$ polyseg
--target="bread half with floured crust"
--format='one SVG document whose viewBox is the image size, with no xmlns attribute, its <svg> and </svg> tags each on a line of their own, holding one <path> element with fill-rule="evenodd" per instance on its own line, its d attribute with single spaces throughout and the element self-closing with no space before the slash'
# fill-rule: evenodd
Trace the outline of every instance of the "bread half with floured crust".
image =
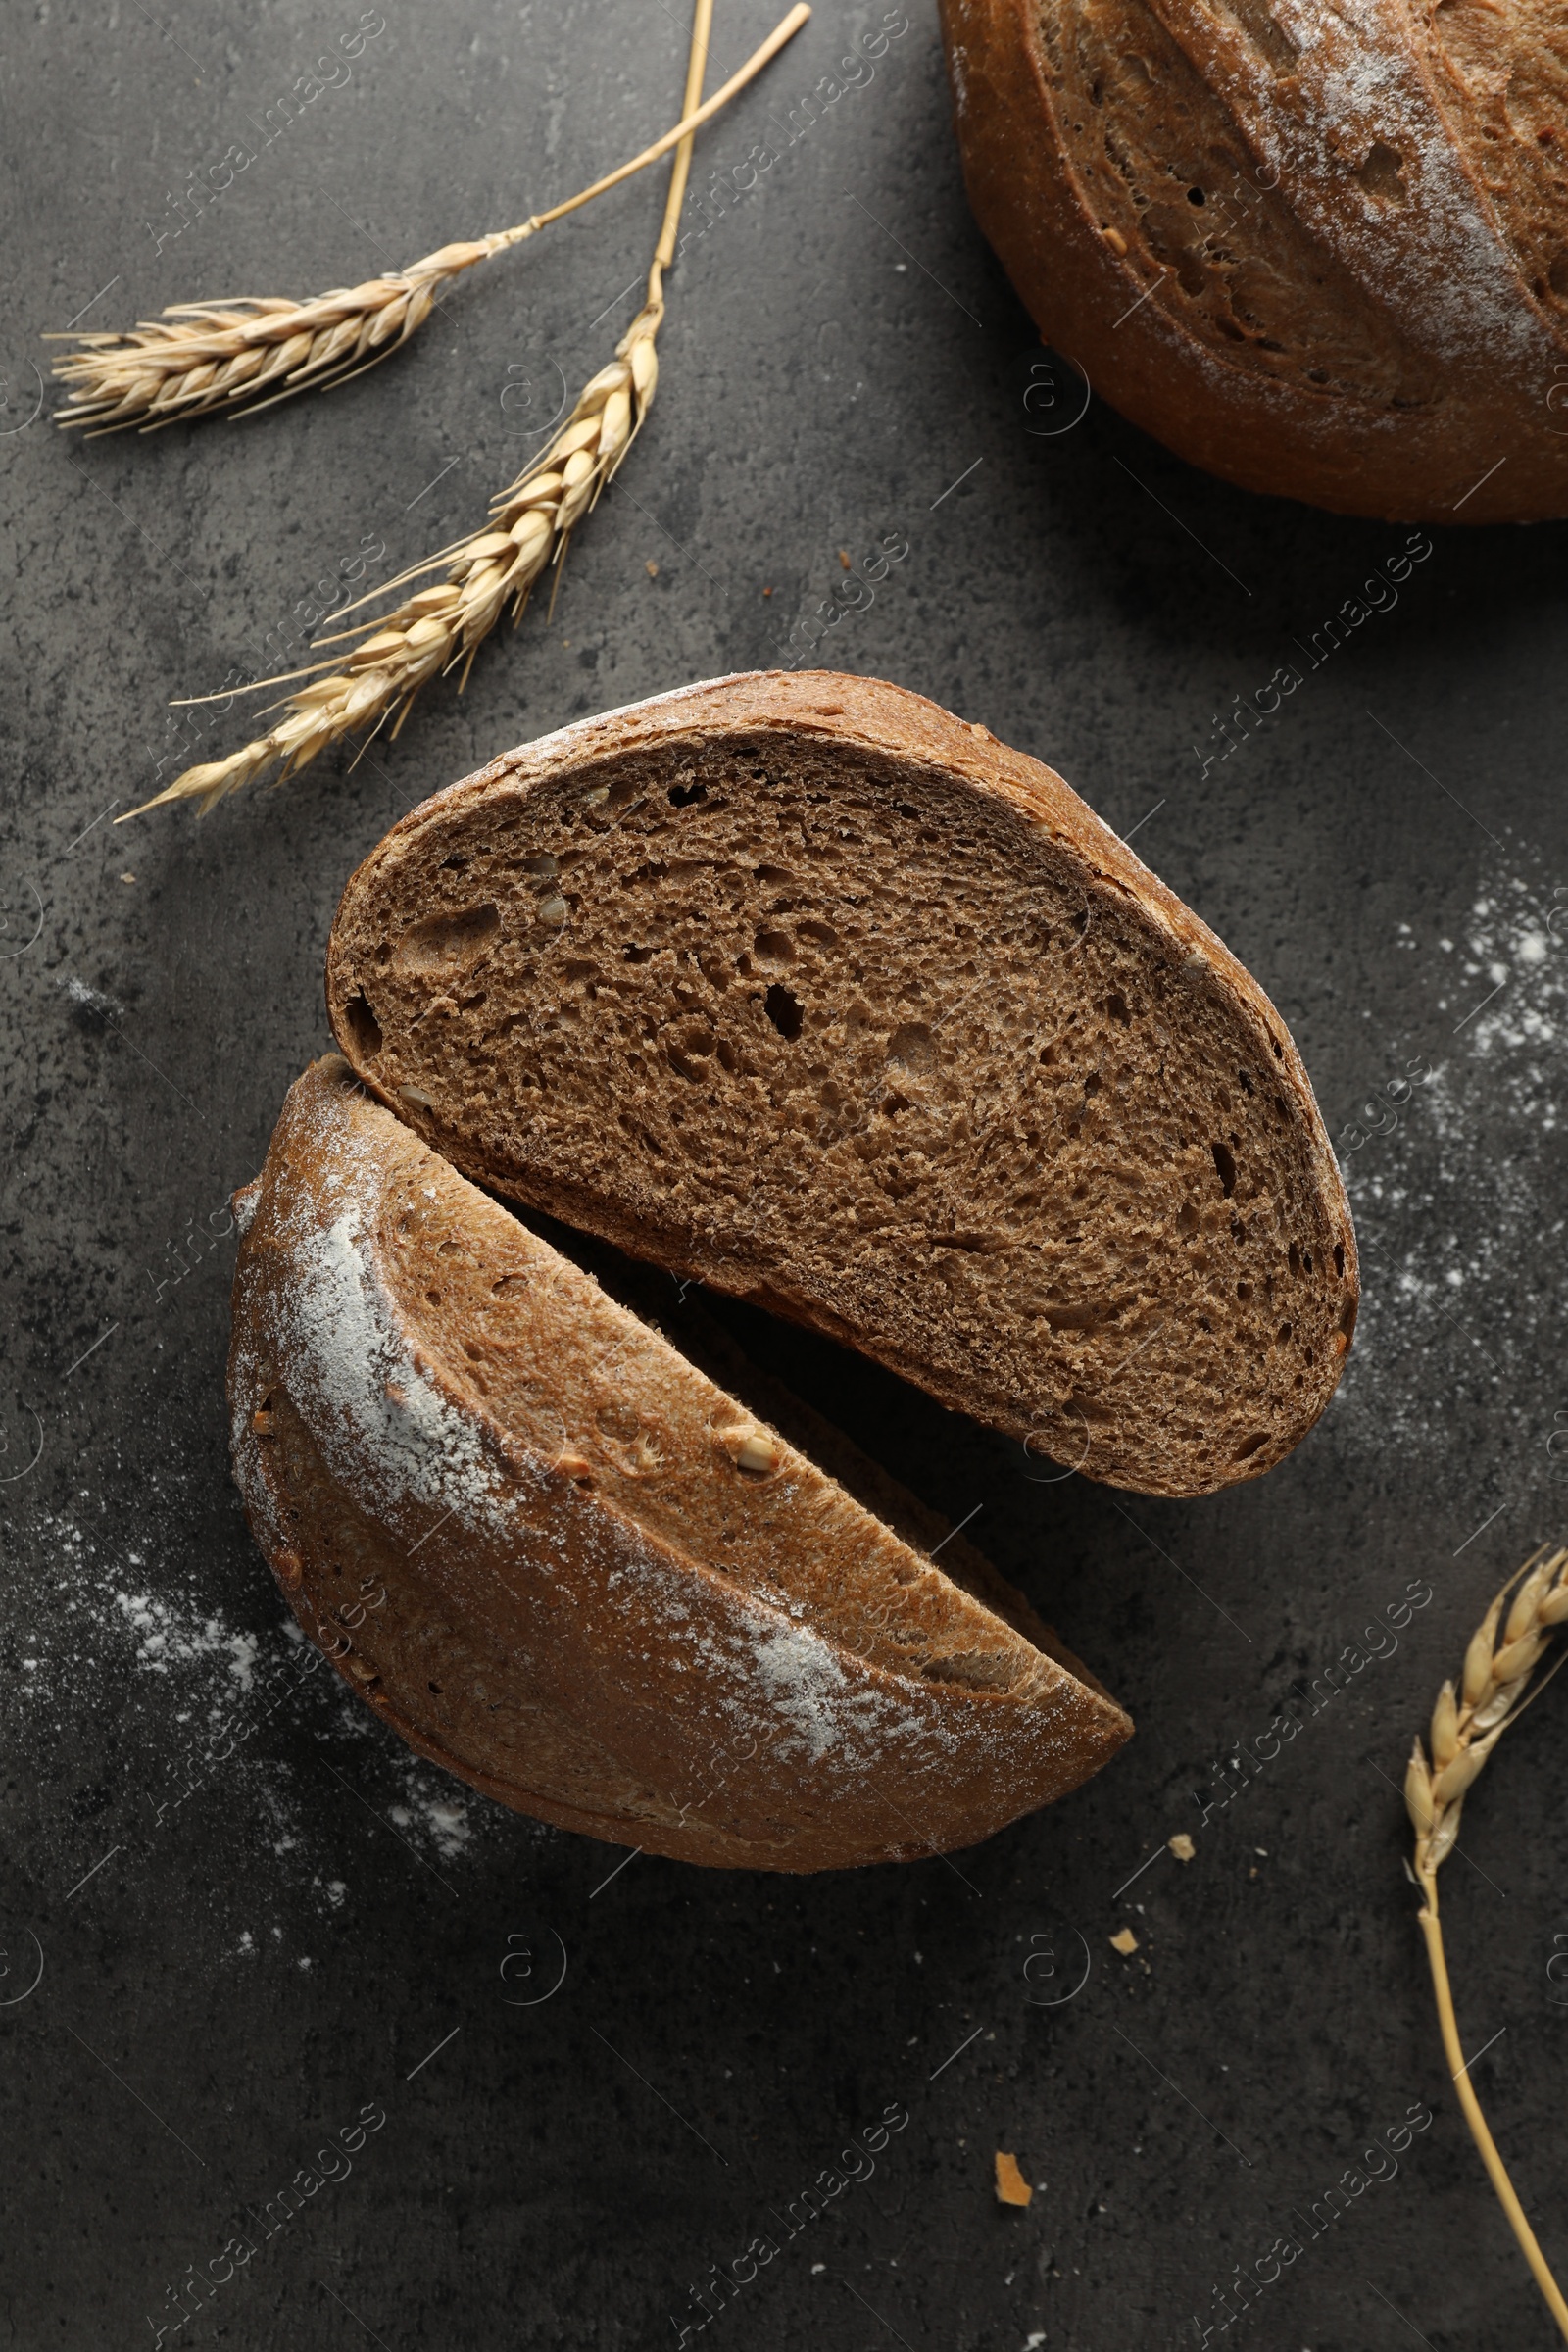
<svg viewBox="0 0 1568 2352">
<path fill-rule="evenodd" d="M 570 728 L 507 756 L 410 812 L 361 866 L 345 890 L 328 948 L 327 1005 L 338 1042 L 368 1087 L 474 1180 L 662 1265 L 817 1327 L 985 1422 L 1086 1475 L 1148 1492 L 1193 1495 L 1267 1471 L 1302 1438 L 1335 1390 L 1355 1318 L 1358 1274 L 1348 1204 L 1304 1070 L 1280 1017 L 1243 966 L 1050 769 L 901 688 L 828 673 L 766 673 L 705 683 Z"/>
<path fill-rule="evenodd" d="M 261 1177 L 236 1199 L 241 1226 L 229 1372 L 233 1463 L 251 1526 L 301 1623 L 352 1687 L 421 1753 L 505 1803 L 563 1827 L 698 1863 L 800 1872 L 908 1858 L 969 1844 L 1080 1784 L 1130 1736 L 1127 1716 L 960 1536 L 930 1559 L 388 1114 L 334 1055 L 315 1065 L 291 1089 Z"/>
</svg>

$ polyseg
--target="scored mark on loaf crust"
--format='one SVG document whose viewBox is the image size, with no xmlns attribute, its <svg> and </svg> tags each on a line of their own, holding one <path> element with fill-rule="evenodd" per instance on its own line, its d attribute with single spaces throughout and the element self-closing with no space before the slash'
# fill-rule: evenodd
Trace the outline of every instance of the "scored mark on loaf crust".
<svg viewBox="0 0 1568 2352">
<path fill-rule="evenodd" d="M 1357 1276 L 1348 1207 L 1305 1076 L 1277 1013 L 1238 963 L 1054 775 L 911 696 L 871 681 L 765 676 L 692 688 L 529 748 L 411 813 L 352 878 L 333 929 L 327 995 L 340 1045 L 378 1096 L 472 1178 L 650 1258 L 820 1328 L 1041 1451 L 1144 1492 L 1196 1493 L 1266 1471 L 1297 1444 L 1332 1395 L 1353 1325 Z"/>
</svg>

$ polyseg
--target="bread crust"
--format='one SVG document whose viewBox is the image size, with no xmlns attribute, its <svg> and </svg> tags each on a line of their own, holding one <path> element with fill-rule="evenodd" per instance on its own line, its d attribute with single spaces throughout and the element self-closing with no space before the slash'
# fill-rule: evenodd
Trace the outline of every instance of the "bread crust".
<svg viewBox="0 0 1568 2352">
<path fill-rule="evenodd" d="M 599 1234 L 630 1252 L 747 1296 L 867 1352 L 953 1404 L 1093 1475 L 1143 1490 L 1187 1494 L 1264 1472 L 1297 1444 L 1332 1395 L 1353 1328 L 1359 1284 L 1354 1240 L 1340 1174 L 1301 1062 L 1276 1010 L 1244 966 L 1052 770 L 924 699 L 883 682 L 825 673 L 766 672 L 710 681 L 575 725 L 507 755 L 410 812 L 369 856 L 345 888 L 328 949 L 327 1006 L 339 1045 L 368 1086 L 476 1180 Z M 669 1223 L 600 1189 L 590 1193 L 544 1158 L 524 1169 L 399 1080 L 396 1049 L 369 1051 L 355 1006 L 383 991 L 387 922 L 403 877 L 434 866 L 446 840 L 481 814 L 496 830 L 565 777 L 611 775 L 662 755 L 711 757 L 726 745 L 765 745 L 770 738 L 791 745 L 831 745 L 939 774 L 1026 823 L 1028 839 L 1048 842 L 1088 895 L 1109 896 L 1144 927 L 1150 959 L 1179 974 L 1193 1022 L 1208 1010 L 1249 1041 L 1248 1054 L 1267 1076 L 1312 1227 L 1305 1248 L 1339 1264 L 1313 1310 L 1323 1327 L 1293 1396 L 1247 1450 L 1221 1460 L 1164 1441 L 1143 1404 L 1131 1416 L 1140 1426 L 1101 1429 L 1087 1395 L 1048 1414 L 987 1387 L 980 1371 L 943 1368 L 808 1289 L 785 1284 L 725 1247 L 721 1232 Z M 1138 1391 L 1130 1380 L 1115 1401 L 1130 1408 Z"/>
<path fill-rule="evenodd" d="M 1340 12 L 1305 0 L 940 0 L 956 123 L 972 209 L 1046 340 L 1073 361 L 1109 404 L 1187 460 L 1245 487 L 1350 514 L 1413 521 L 1531 521 L 1568 514 L 1568 281 L 1548 254 L 1568 241 L 1568 197 L 1557 158 L 1555 108 L 1543 99 L 1542 128 L 1508 120 L 1498 94 L 1509 74 L 1467 74 L 1441 34 L 1439 11 L 1389 0 Z M 1076 74 L 1074 54 L 1087 24 L 1109 74 Z M 1564 63 L 1541 11 L 1537 58 L 1562 80 Z"/>
<path fill-rule="evenodd" d="M 229 1373 L 233 1467 L 252 1529 L 299 1621 L 352 1689 L 422 1754 L 511 1807 L 581 1833 L 713 1866 L 811 1872 L 968 1845 L 1081 1783 L 1130 1736 L 1130 1722 L 1012 1592 L 984 1567 L 1005 1618 L 910 1546 L 370 1100 L 342 1060 L 329 1055 L 291 1089 L 261 1177 L 241 1194 Z"/>
</svg>

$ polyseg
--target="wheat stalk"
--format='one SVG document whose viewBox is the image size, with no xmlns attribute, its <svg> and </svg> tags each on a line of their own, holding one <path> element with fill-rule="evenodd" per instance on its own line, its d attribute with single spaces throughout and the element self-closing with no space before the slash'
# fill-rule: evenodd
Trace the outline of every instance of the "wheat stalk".
<svg viewBox="0 0 1568 2352">
<path fill-rule="evenodd" d="M 615 360 L 587 384 L 567 421 L 533 466 L 497 499 L 487 524 L 390 584 L 392 588 L 432 569 L 445 568 L 446 579 L 407 597 L 389 613 L 320 643 L 362 640 L 341 662 L 330 658 L 287 676 L 328 669 L 283 699 L 278 724 L 223 760 L 193 765 L 127 817 L 174 800 L 197 799 L 201 813 L 276 765 L 280 782 L 344 736 L 392 721 L 394 738 L 418 689 L 436 675 L 462 662 L 461 691 L 475 652 L 509 604 L 519 619 L 536 581 L 551 564 L 561 564 L 574 526 L 618 468 L 652 403 L 658 375 L 656 341 L 663 305 L 655 298 L 643 309 L 618 346 Z M 287 682 L 281 677 L 257 682 L 258 687 Z"/>
<path fill-rule="evenodd" d="M 449 243 L 406 269 L 302 302 L 280 297 L 246 297 L 174 305 L 130 332 L 104 331 L 45 336 L 78 346 L 53 360 L 53 373 L 71 388 L 55 421 L 64 427 L 91 426 L 88 439 L 135 427 L 146 433 L 179 420 L 217 414 L 250 416 L 306 390 L 336 387 L 390 356 L 413 336 L 453 279 L 482 261 L 524 241 L 678 147 L 734 97 L 801 28 L 811 10 L 797 4 L 741 69 L 702 106 L 692 93 L 681 122 L 634 158 L 568 200 L 515 226 L 470 241 Z"/>
<path fill-rule="evenodd" d="M 1429 1726 L 1431 1756 L 1417 1736 L 1403 1783 L 1406 1807 L 1415 1836 L 1414 1873 L 1425 1896 L 1419 1919 L 1424 1932 L 1445 2048 L 1467 2123 L 1521 2249 L 1564 2338 L 1568 2340 L 1568 2305 L 1547 2266 L 1486 2123 L 1462 2053 L 1439 1917 L 1437 1871 L 1455 1845 L 1464 1797 L 1503 1735 L 1564 1662 L 1561 1651 L 1544 1674 L 1540 1672 L 1554 1631 L 1568 1622 L 1568 1549 L 1542 1546 L 1502 1588 L 1469 1643 L 1459 1683 L 1444 1682 Z"/>
<path fill-rule="evenodd" d="M 657 336 L 664 312 L 662 277 L 672 259 L 694 135 L 689 130 L 677 145 L 662 228 L 649 274 L 645 304 L 616 347 L 615 360 L 592 378 L 547 450 L 494 502 L 485 525 L 373 592 L 375 598 L 443 566 L 446 579 L 408 597 L 392 612 L 319 643 L 363 640 L 342 662 L 330 659 L 256 685 L 281 684 L 328 668 L 282 700 L 279 723 L 222 760 L 197 763 L 117 823 L 168 802 L 195 799 L 199 814 L 275 766 L 280 782 L 346 735 L 369 728 L 371 736 L 390 718 L 395 737 L 420 686 L 461 662 L 460 692 L 478 646 L 510 604 L 516 621 L 546 567 L 563 564 L 573 529 L 618 469 L 649 410 L 658 381 Z M 684 115 L 693 118 L 705 67 L 713 0 L 696 0 Z M 773 35 L 775 44 L 809 12 L 798 7 Z"/>
</svg>

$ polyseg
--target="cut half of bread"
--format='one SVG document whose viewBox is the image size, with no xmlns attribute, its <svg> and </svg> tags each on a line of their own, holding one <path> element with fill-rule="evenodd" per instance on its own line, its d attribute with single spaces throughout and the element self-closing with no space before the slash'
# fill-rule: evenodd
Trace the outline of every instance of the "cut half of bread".
<svg viewBox="0 0 1568 2352">
<path fill-rule="evenodd" d="M 301 1623 L 351 1686 L 420 1752 L 505 1803 L 563 1827 L 702 1864 L 804 1872 L 912 1857 L 972 1843 L 1092 1775 L 1131 1734 L 1129 1719 L 1008 1585 L 956 1534 L 931 1557 L 939 1523 L 865 1463 L 881 1517 L 376 1104 L 334 1055 L 293 1086 L 260 1178 L 236 1198 L 241 1228 L 229 1374 L 233 1462 L 251 1525 Z"/>
<path fill-rule="evenodd" d="M 1181 1496 L 1265 1472 L 1297 1446 L 1334 1393 L 1357 1311 L 1357 1259 L 1344 1188 L 1305 1073 L 1282 1020 L 1243 966 L 1050 769 L 905 690 L 850 676 L 767 673 L 704 684 L 574 726 L 502 758 L 403 818 L 349 881 L 331 934 L 326 994 L 341 1051 L 384 1102 L 471 1178 L 643 1257 L 812 1325 L 1066 1467 L 1125 1487 Z"/>
</svg>

